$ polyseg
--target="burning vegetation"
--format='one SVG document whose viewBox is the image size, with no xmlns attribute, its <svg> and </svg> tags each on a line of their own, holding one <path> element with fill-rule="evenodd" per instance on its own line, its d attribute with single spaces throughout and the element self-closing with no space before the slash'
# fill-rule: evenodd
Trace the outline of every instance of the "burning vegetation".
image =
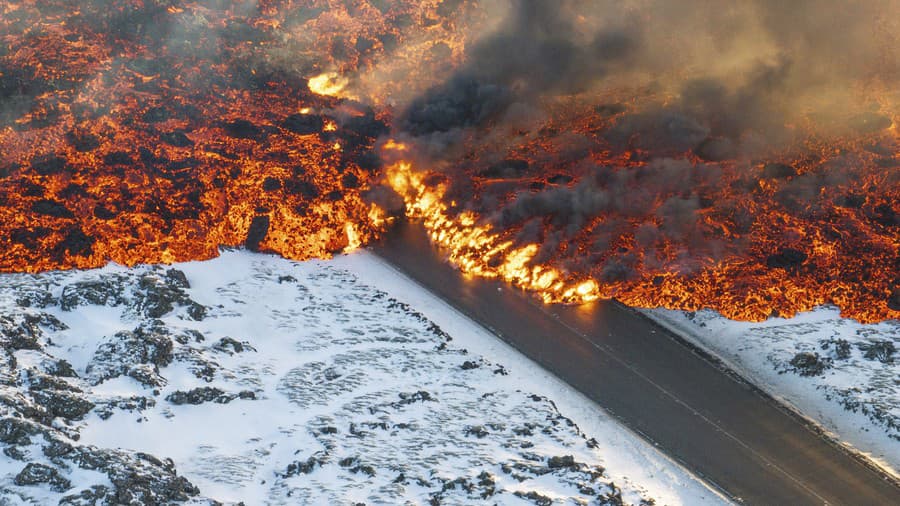
<svg viewBox="0 0 900 506">
<path fill-rule="evenodd" d="M 241 245 L 298 259 L 327 256 L 375 240 L 400 214 L 421 220 L 452 262 L 469 274 L 503 279 L 548 301 L 575 303 L 613 297 L 633 306 L 718 310 L 732 319 L 759 320 L 835 303 L 846 316 L 867 322 L 900 317 L 900 87 L 900 6 L 896 0 L 879 0 L 849 13 L 844 2 L 751 2 L 726 10 L 707 0 L 514 2 L 329 0 L 236 2 L 131 1 L 113 0 L 37 2 L 21 0 L 0 6 L 0 271 L 23 271 L 210 258 L 220 245 Z"/>
</svg>

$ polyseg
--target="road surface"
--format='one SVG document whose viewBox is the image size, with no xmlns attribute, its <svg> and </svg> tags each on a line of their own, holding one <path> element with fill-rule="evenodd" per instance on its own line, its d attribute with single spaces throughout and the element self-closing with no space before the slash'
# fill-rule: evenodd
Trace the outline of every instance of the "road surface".
<svg viewBox="0 0 900 506">
<path fill-rule="evenodd" d="M 736 377 L 662 327 L 619 303 L 608 301 L 579 306 L 549 306 L 496 281 L 467 278 L 445 262 L 429 242 L 421 225 L 402 223 L 373 249 L 379 256 L 599 404 L 627 426 L 739 503 L 767 505 L 843 504 L 852 505 L 900 505 L 900 487 L 860 459 L 837 447 L 757 388 Z"/>
</svg>

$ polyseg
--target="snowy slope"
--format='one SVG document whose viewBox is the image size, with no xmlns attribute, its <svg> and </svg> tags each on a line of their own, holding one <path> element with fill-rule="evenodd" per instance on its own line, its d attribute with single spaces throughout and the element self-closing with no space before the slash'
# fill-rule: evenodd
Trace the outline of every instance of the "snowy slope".
<svg viewBox="0 0 900 506">
<path fill-rule="evenodd" d="M 900 470 L 900 352 L 900 321 L 890 321 L 877 324 L 863 324 L 840 317 L 837 309 L 824 307 L 789 319 L 773 318 L 761 323 L 731 321 L 712 311 L 688 312 L 650 309 L 644 313 L 673 328 L 696 344 L 720 358 L 733 369 L 815 421 L 836 438 L 848 443 L 894 473 Z"/>
<path fill-rule="evenodd" d="M 297 262 L 232 250 L 215 260 L 164 267 L 109 267 L 93 271 L 1 276 L 0 287 L 0 438 L 5 452 L 0 458 L 0 504 L 76 504 L 243 501 L 249 504 L 469 504 L 618 503 L 619 497 L 629 504 L 720 504 L 723 500 L 580 396 L 364 251 L 327 262 Z"/>
</svg>

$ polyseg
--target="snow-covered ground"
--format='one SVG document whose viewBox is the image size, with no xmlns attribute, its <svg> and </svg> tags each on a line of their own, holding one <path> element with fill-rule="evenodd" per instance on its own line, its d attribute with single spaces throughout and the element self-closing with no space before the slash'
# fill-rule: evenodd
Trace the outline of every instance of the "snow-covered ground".
<svg viewBox="0 0 900 506">
<path fill-rule="evenodd" d="M 619 497 L 632 504 L 722 504 L 722 499 L 643 441 L 621 427 L 596 406 L 365 251 L 324 262 L 300 262 L 230 250 L 217 259 L 165 267 L 108 267 L 92 271 L 0 276 L 0 470 L 0 504 L 81 504 L 243 501 L 247 504 L 496 504 L 618 504 Z"/>
<path fill-rule="evenodd" d="M 692 313 L 657 309 L 644 311 L 647 315 L 672 328 L 695 344 L 721 358 L 728 366 L 817 423 L 836 439 L 848 443 L 895 474 L 900 470 L 900 352 L 900 321 L 890 321 L 874 324 L 864 324 L 840 317 L 838 309 L 824 307 L 789 319 L 773 318 L 761 323 L 731 321 L 712 311 Z"/>
</svg>

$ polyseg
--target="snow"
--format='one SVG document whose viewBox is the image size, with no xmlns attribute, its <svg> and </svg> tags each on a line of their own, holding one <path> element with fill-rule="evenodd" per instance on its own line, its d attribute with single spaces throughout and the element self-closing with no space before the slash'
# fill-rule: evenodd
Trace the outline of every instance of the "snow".
<svg viewBox="0 0 900 506">
<path fill-rule="evenodd" d="M 510 374 L 503 378 L 513 387 L 552 399 L 558 408 L 590 437 L 594 437 L 599 445 L 600 462 L 606 462 L 605 456 L 610 458 L 609 473 L 617 481 L 632 481 L 636 483 L 654 483 L 653 497 L 663 504 L 699 504 L 693 484 L 694 479 L 639 437 L 613 419 L 593 402 L 492 334 L 404 276 L 375 255 L 365 254 L 337 259 L 348 264 L 347 269 L 359 275 L 378 280 L 376 285 L 396 298 L 412 305 L 453 336 L 456 344 L 490 361 L 504 364 Z"/>
<path fill-rule="evenodd" d="M 202 340 L 172 338 L 174 361 L 159 368 L 160 384 L 154 387 L 124 374 L 90 385 L 87 369 L 97 363 L 99 346 L 116 335 L 152 322 L 134 306 L 85 304 L 67 312 L 55 304 L 42 309 L 68 326 L 64 329 L 46 329 L 42 351 L 18 350 L 15 355 L 24 368 L 50 357 L 68 360 L 83 379 L 77 384 L 94 403 L 137 397 L 153 400 L 144 409 L 113 407 L 109 417 L 96 408 L 81 420 L 54 420 L 69 432 L 80 434 L 79 444 L 144 452 L 173 461 L 179 473 L 200 489 L 200 498 L 251 504 L 421 504 L 438 497 L 442 504 L 530 504 L 545 496 L 561 504 L 579 504 L 620 493 L 627 504 L 721 504 L 727 501 L 609 416 L 603 410 L 365 250 L 328 261 L 297 262 L 241 251 L 226 251 L 217 259 L 172 265 L 187 275 L 189 299 L 208 308 L 206 317 L 195 322 L 181 306 L 159 318 L 171 336 L 202 336 Z M 80 281 L 120 278 L 132 287 L 140 275 L 163 273 L 163 269 L 147 266 L 130 269 L 113 265 L 98 270 L 51 273 L 36 276 L 8 275 L 0 286 L 0 315 L 16 312 L 16 295 L 43 285 L 58 299 L 65 287 Z M 21 488 L 11 482 L 25 463 L 0 455 L 0 493 L 8 491 L 10 503 L 55 503 L 62 496 L 45 485 Z M 229 398 L 192 405 L 172 403 L 170 394 L 206 387 L 217 388 Z M 70 467 L 62 472 L 74 485 L 67 495 L 96 484 L 111 485 L 104 474 Z M 26 450 L 27 460 L 47 463 L 38 444 Z"/>
<path fill-rule="evenodd" d="M 887 349 L 900 348 L 900 321 L 888 321 L 875 324 L 864 324 L 840 317 L 838 308 L 822 307 L 813 311 L 797 315 L 791 319 L 773 318 L 761 323 L 731 321 L 709 310 L 694 313 L 657 309 L 644 311 L 648 316 L 669 327 L 696 345 L 721 359 L 729 367 L 820 426 L 835 439 L 867 456 L 887 471 L 896 475 L 900 467 L 900 354 L 870 352 L 878 344 Z M 816 363 L 822 370 L 806 369 L 807 373 L 790 362 L 801 353 L 817 356 Z"/>
</svg>

